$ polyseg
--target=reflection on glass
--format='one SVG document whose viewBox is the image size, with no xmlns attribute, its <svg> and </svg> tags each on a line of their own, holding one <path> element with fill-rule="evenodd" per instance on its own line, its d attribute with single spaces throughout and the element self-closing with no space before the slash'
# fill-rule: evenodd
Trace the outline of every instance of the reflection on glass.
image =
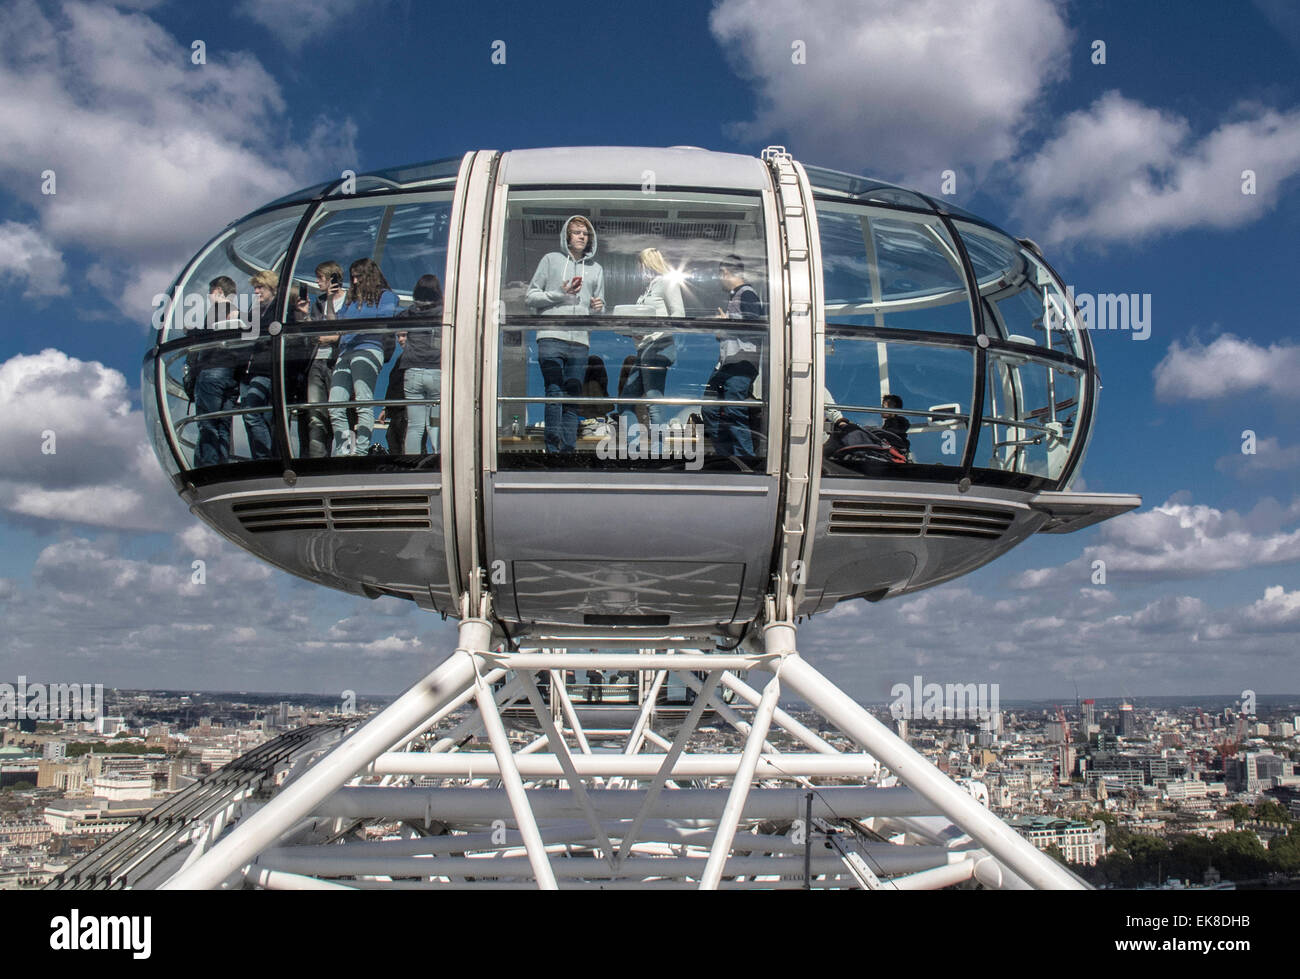
<svg viewBox="0 0 1300 979">
<path fill-rule="evenodd" d="M 907 215 L 876 208 L 818 201 L 817 208 L 824 277 L 825 307 L 828 324 L 952 333 L 970 335 L 973 322 L 960 260 L 940 220 Z"/>
</svg>

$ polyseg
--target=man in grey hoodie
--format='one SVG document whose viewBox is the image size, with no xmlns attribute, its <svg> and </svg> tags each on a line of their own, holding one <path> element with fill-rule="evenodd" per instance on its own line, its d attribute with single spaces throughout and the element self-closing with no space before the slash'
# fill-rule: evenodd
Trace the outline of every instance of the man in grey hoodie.
<svg viewBox="0 0 1300 979">
<path fill-rule="evenodd" d="M 588 218 L 575 214 L 566 221 L 561 234 L 562 251 L 548 253 L 542 258 L 528 287 L 525 302 L 536 315 L 577 316 L 601 312 L 604 308 L 603 268 L 592 260 L 597 246 L 594 228 Z M 586 330 L 542 330 L 537 333 L 538 358 L 547 397 L 580 396 L 588 362 L 589 338 Z M 579 425 L 584 413 L 581 405 L 555 402 L 545 404 L 545 444 L 548 452 L 571 452 L 575 449 Z"/>
</svg>

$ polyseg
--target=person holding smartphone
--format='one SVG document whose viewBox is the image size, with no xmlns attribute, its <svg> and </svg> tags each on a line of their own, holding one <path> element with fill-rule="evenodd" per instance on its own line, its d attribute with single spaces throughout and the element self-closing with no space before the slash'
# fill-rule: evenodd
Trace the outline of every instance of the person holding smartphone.
<svg viewBox="0 0 1300 979">
<path fill-rule="evenodd" d="M 339 333 L 309 337 L 309 358 L 302 400 L 318 407 L 303 409 L 299 417 L 299 443 L 300 457 L 315 458 L 329 458 L 332 439 L 332 427 L 328 408 L 322 406 L 328 403 Z M 318 292 L 316 299 L 309 304 L 301 289 L 295 308 L 299 320 L 336 320 L 346 301 L 346 291 L 343 286 L 343 270 L 337 262 L 327 261 L 316 266 L 315 275 Z"/>
<path fill-rule="evenodd" d="M 566 220 L 561 233 L 561 250 L 543 256 L 528 287 L 525 302 L 535 314 L 549 316 L 582 316 L 601 313 L 604 308 L 603 268 L 593 260 L 597 249 L 596 235 L 592 223 L 583 215 L 574 215 Z M 538 330 L 537 337 L 538 358 L 547 397 L 580 396 L 588 362 L 589 336 L 587 330 Z M 574 452 L 583 410 L 581 405 L 548 401 L 545 407 L 545 445 L 548 452 Z"/>
</svg>

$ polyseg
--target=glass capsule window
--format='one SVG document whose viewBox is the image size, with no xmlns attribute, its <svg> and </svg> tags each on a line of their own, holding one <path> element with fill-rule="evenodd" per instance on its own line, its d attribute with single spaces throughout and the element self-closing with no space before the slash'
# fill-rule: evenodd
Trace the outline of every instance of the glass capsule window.
<svg viewBox="0 0 1300 979">
<path fill-rule="evenodd" d="M 1048 269 L 1032 252 L 1002 233 L 966 222 L 955 222 L 974 271 L 985 314 L 986 329 L 996 338 L 1012 343 L 1052 350 L 1077 358 L 1084 357 L 1077 314 Z"/>
<path fill-rule="evenodd" d="M 766 244 L 761 200 L 758 196 L 565 190 L 511 192 L 501 255 L 497 465 L 502 469 L 548 467 L 765 471 L 767 418 L 765 394 L 769 362 Z"/>
<path fill-rule="evenodd" d="M 250 329 L 256 300 L 250 279 L 256 273 L 272 272 L 279 278 L 291 240 L 306 207 L 294 207 L 253 216 L 225 230 L 206 246 L 178 283 L 161 339 L 165 341 L 193 335 L 200 330 Z M 214 300 L 214 288 L 221 289 L 220 301 Z"/>
<path fill-rule="evenodd" d="M 816 205 L 822 258 L 824 299 L 827 327 L 867 327 L 972 335 L 974 322 L 960 259 L 940 219 L 936 218 L 819 200 Z"/>
<path fill-rule="evenodd" d="M 1081 370 L 1036 358 L 1027 351 L 1023 354 L 991 350 L 987 360 L 987 374 L 983 408 L 981 439 L 974 464 L 980 468 L 1060 479 L 1079 435 Z"/>
</svg>

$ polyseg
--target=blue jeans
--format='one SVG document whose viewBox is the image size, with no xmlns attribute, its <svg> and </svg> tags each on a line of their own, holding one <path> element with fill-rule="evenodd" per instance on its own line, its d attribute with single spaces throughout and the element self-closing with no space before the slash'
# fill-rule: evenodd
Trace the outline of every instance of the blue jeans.
<svg viewBox="0 0 1300 979">
<path fill-rule="evenodd" d="M 553 338 L 542 338 L 537 340 L 539 364 L 543 377 L 546 398 L 580 397 L 588 363 L 589 346 Z M 548 452 L 572 452 L 576 449 L 577 434 L 583 414 L 582 405 L 548 402 L 545 406 L 545 447 Z"/>
<path fill-rule="evenodd" d="M 715 455 L 727 457 L 754 457 L 749 407 L 740 405 L 732 407 L 705 404 L 702 413 L 706 433 Z M 706 397 L 713 399 L 732 401 L 749 400 L 753 382 L 757 376 L 757 366 L 747 362 L 734 362 L 719 366 L 710 377 L 706 385 Z"/>
<path fill-rule="evenodd" d="M 433 415 L 439 406 L 435 405 L 407 405 L 408 425 L 405 436 L 404 453 L 410 455 L 424 453 L 424 438 L 427 431 L 432 454 L 438 454 L 438 428 L 432 424 Z M 404 379 L 404 395 L 406 399 L 426 398 L 437 402 L 440 395 L 440 368 L 413 368 L 406 371 Z"/>
<path fill-rule="evenodd" d="M 234 379 L 234 368 L 226 367 L 200 370 L 195 387 L 195 399 L 196 413 L 201 414 L 235 409 L 238 400 L 239 386 Z M 229 462 L 232 437 L 232 417 L 227 416 L 198 422 L 198 433 L 193 465 L 197 468 Z"/>
<path fill-rule="evenodd" d="M 252 460 L 273 459 L 274 453 L 271 432 L 271 411 L 259 411 L 242 415 Z M 271 405 L 271 378 L 262 376 L 256 376 L 240 386 L 241 406 L 245 408 L 261 408 Z"/>
<path fill-rule="evenodd" d="M 658 354 L 650 353 L 644 356 L 638 355 L 635 365 L 629 373 L 623 390 L 619 392 L 620 396 L 630 398 L 650 398 L 663 397 L 667 371 L 672 362 Z M 634 405 L 620 405 L 620 414 L 625 421 L 625 429 L 628 433 L 628 448 L 635 447 L 639 442 L 639 428 L 633 428 L 638 422 Z M 651 424 L 665 425 L 674 413 L 669 405 L 649 405 L 648 416 Z"/>
<path fill-rule="evenodd" d="M 382 367 L 380 360 L 382 355 L 372 350 L 363 349 L 341 353 L 333 371 L 329 402 L 373 401 L 376 382 Z M 331 408 L 329 412 L 334 437 L 333 456 L 368 455 L 374 419 L 373 407 L 358 405 L 356 411 L 355 445 L 350 444 L 349 435 L 348 411 L 346 407 Z"/>
</svg>

